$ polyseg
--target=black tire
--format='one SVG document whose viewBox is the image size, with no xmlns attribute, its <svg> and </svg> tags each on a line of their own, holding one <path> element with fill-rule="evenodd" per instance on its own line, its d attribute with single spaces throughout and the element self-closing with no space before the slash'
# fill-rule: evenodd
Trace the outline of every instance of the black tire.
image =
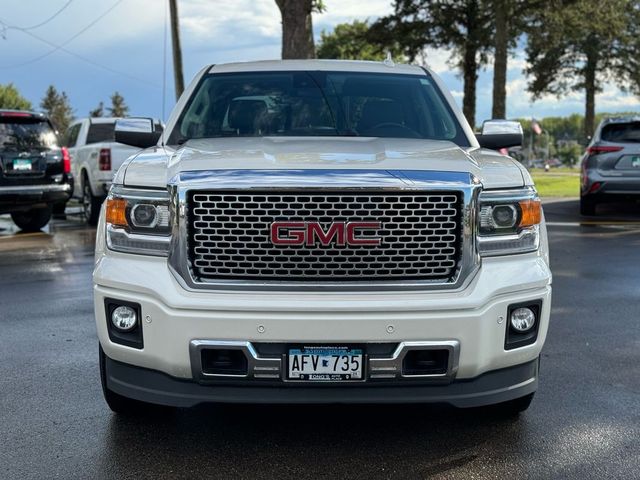
<svg viewBox="0 0 640 480">
<path fill-rule="evenodd" d="M 52 211 L 51 206 L 36 208 L 27 211 L 11 213 L 12 221 L 23 231 L 28 232 L 36 232 L 42 229 L 51 219 Z"/>
<path fill-rule="evenodd" d="M 595 216 L 596 212 L 596 208 L 597 202 L 591 197 L 580 196 L 580 211 L 581 215 L 586 216 Z"/>
<path fill-rule="evenodd" d="M 66 218 L 65 212 L 66 208 L 67 202 L 58 202 L 53 205 L 52 211 L 54 216 L 57 217 L 62 218 Z"/>
<path fill-rule="evenodd" d="M 105 400 L 110 409 L 115 413 L 126 416 L 138 415 L 145 412 L 149 411 L 150 404 L 149 404 L 120 395 L 108 389 L 106 383 L 106 356 L 101 346 L 99 344 L 99 356 L 100 376 L 103 394 Z"/>
<path fill-rule="evenodd" d="M 507 417 L 513 417 L 517 416 L 521 413 L 528 409 L 534 397 L 534 392 L 527 395 L 510 401 L 509 401 L 498 404 L 494 406 L 495 411 L 500 413 L 500 415 Z"/>
<path fill-rule="evenodd" d="M 103 200 L 94 196 L 92 192 L 88 176 L 84 173 L 82 184 L 82 197 L 83 213 L 85 220 L 90 226 L 97 226 L 101 206 Z"/>
</svg>

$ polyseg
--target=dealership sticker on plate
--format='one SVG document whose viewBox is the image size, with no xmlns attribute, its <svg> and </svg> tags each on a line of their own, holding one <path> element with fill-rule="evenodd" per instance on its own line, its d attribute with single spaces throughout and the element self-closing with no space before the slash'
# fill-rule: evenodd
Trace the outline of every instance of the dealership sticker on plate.
<svg viewBox="0 0 640 480">
<path fill-rule="evenodd" d="M 323 347 L 305 347 L 297 349 L 290 349 L 288 356 L 288 379 L 293 380 L 320 381 L 363 380 L 363 353 L 361 349 L 354 349 L 346 347 L 321 346 Z"/>
</svg>

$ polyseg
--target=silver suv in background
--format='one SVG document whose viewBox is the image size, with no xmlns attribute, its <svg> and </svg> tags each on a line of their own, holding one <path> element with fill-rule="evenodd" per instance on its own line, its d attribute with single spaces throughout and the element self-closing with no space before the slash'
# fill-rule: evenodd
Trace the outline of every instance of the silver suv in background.
<svg viewBox="0 0 640 480">
<path fill-rule="evenodd" d="M 635 200 L 640 198 L 640 116 L 636 117 L 610 118 L 603 120 L 598 127 L 586 151 L 581 163 L 581 187 L 580 210 L 582 215 L 595 215 L 597 204 L 610 200 L 630 199 Z"/>
</svg>

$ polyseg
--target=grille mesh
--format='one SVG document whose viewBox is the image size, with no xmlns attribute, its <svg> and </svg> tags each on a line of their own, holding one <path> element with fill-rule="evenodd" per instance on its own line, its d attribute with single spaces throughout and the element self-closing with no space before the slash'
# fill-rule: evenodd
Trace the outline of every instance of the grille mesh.
<svg viewBox="0 0 640 480">
<path fill-rule="evenodd" d="M 452 192 L 388 193 L 373 194 L 356 192 L 324 193 L 253 193 L 249 194 L 199 191 L 190 194 L 188 245 L 192 269 L 197 280 L 235 279 L 296 280 L 374 280 L 399 279 L 448 280 L 455 272 L 459 257 L 461 237 L 461 195 Z M 333 222 L 381 222 L 379 232 L 360 231 L 360 236 L 375 235 L 382 240 L 379 246 L 363 245 L 273 245 L 270 238 L 270 226 L 275 221 L 296 221 L 319 222 L 326 232 Z"/>
</svg>

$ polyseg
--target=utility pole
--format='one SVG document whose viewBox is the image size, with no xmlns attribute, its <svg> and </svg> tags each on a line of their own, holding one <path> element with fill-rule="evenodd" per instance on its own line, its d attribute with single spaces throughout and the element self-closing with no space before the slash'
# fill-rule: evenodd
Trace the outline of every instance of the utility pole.
<svg viewBox="0 0 640 480">
<path fill-rule="evenodd" d="M 176 102 L 184 91 L 184 80 L 182 62 L 182 56 L 179 31 L 179 26 L 177 0 L 169 0 L 170 10 L 170 18 L 172 42 L 173 57 L 174 77 L 176 96 Z"/>
</svg>

